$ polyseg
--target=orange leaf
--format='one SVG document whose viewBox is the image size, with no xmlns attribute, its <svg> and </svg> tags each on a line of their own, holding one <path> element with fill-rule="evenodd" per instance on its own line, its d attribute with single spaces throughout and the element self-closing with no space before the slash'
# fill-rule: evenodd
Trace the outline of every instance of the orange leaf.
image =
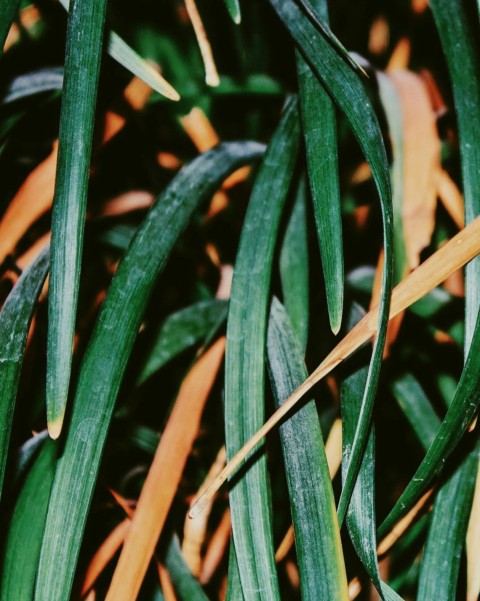
<svg viewBox="0 0 480 601">
<path fill-rule="evenodd" d="M 436 124 L 436 116 L 432 108 L 429 93 L 424 81 L 420 76 L 408 71 L 391 71 L 389 76 L 397 92 L 401 107 L 403 124 L 403 141 L 402 156 L 397 158 L 403 163 L 403 173 L 402 226 L 408 263 L 411 270 L 420 264 L 420 252 L 429 245 L 434 228 L 436 204 L 438 175 L 441 163 L 441 147 Z"/>
<path fill-rule="evenodd" d="M 222 337 L 200 358 L 187 375 L 182 384 L 141 493 L 135 514 L 107 595 L 107 601 L 132 601 L 136 599 L 179 483 L 185 464 L 198 431 L 204 407 L 222 362 L 226 339 Z"/>
</svg>

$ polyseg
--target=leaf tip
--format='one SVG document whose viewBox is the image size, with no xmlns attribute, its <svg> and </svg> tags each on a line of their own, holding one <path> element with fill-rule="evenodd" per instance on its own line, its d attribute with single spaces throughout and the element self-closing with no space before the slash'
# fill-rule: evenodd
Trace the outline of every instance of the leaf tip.
<svg viewBox="0 0 480 601">
<path fill-rule="evenodd" d="M 49 436 L 53 440 L 57 440 L 61 434 L 63 422 L 63 416 L 59 416 L 52 420 L 48 420 L 47 427 Z"/>
</svg>

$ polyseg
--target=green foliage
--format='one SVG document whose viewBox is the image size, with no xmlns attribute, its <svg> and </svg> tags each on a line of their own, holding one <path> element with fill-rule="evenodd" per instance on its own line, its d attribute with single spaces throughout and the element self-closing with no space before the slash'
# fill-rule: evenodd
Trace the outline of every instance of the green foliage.
<svg viewBox="0 0 480 601">
<path fill-rule="evenodd" d="M 10 601 L 76 600 L 95 552 L 135 506 L 160 439 L 170 422 L 186 373 L 213 340 L 226 335 L 225 364 L 213 388 L 174 499 L 139 597 L 146 601 L 168 597 L 156 567 L 161 562 L 179 600 L 192 601 L 220 598 L 225 592 L 230 601 L 297 599 L 347 600 L 356 586 L 358 601 L 370 599 L 372 584 L 382 599 L 459 599 L 480 594 L 465 574 L 480 570 L 480 557 L 464 544 L 468 528 L 478 529 L 478 508 L 473 505 L 480 451 L 476 418 L 480 401 L 480 258 L 474 258 L 465 270 L 465 295 L 456 275 L 410 306 L 387 334 L 392 287 L 409 271 L 407 233 L 427 238 L 421 261 L 434 254 L 456 231 L 463 192 L 466 225 L 480 214 L 480 50 L 475 0 L 385 3 L 314 0 L 195 0 L 203 26 L 193 28 L 183 2 L 145 0 L 134 7 L 123 1 L 65 0 L 34 3 L 0 0 L 0 171 L 0 268 L 0 479 L 3 543 L 0 553 L 0 598 Z M 193 498 L 217 468 L 224 444 L 228 460 L 249 440 L 372 305 L 372 295 L 379 306 L 378 330 L 370 345 L 330 373 L 237 470 L 198 523 L 184 522 Z M 412 173 L 408 139 L 416 124 L 405 121 L 403 99 L 386 67 L 392 55 L 425 86 L 450 191 L 441 188 L 437 164 L 429 179 L 442 201 L 432 218 L 433 236 L 425 234 L 401 205 Z M 392 529 L 411 510 L 418 512 L 398 541 L 387 544 L 388 568 L 380 571 L 378 553 Z M 96 599 L 106 598 L 116 562 L 114 549 L 94 584 Z M 206 86 L 204 59 L 211 52 L 221 79 L 217 87 Z M 296 540 L 280 560 L 275 554 L 292 522 Z M 329 437 L 331 423 L 341 417 L 343 442 Z M 330 477 L 335 457 L 341 456 L 341 475 Z M 51 273 L 45 245 L 51 228 Z M 417 502 L 432 488 L 428 503 L 418 509 Z M 55 139 L 60 139 L 55 169 Z"/>
</svg>

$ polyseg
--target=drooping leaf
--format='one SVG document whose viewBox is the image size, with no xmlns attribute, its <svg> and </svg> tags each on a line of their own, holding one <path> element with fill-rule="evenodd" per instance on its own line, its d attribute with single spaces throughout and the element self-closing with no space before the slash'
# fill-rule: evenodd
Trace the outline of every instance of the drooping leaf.
<svg viewBox="0 0 480 601">
<path fill-rule="evenodd" d="M 83 361 L 76 392 L 72 417 L 63 453 L 58 465 L 49 508 L 36 593 L 38 601 L 48 598 L 68 600 L 84 529 L 110 421 L 123 374 L 151 291 L 177 239 L 200 202 L 212 194 L 226 176 L 237 168 L 261 156 L 264 147 L 252 142 L 223 144 L 202 155 L 183 168 L 153 206 L 131 244 L 113 279 Z M 55 569 L 59 563 L 64 566 L 62 570 Z"/>
<path fill-rule="evenodd" d="M 49 262 L 49 251 L 44 251 L 22 275 L 9 295 L 0 313 L 0 457 L 0 497 L 1 494 L 8 452 L 13 415 L 26 343 L 31 320 L 36 304 L 47 274 Z"/>
<path fill-rule="evenodd" d="M 231 457 L 264 422 L 264 382 L 266 329 L 271 270 L 282 209 L 287 196 L 294 170 L 299 142 L 299 120 L 296 102 L 291 99 L 271 141 L 261 167 L 256 178 L 242 232 L 234 270 L 227 327 L 227 342 L 225 375 L 225 429 L 227 457 Z M 259 455 L 242 479 L 235 482 L 230 491 L 230 503 L 234 544 L 243 592 L 246 599 L 279 599 L 279 591 L 275 564 L 265 455 Z"/>
<path fill-rule="evenodd" d="M 339 331 L 342 321 L 344 285 L 343 242 L 338 167 L 337 134 L 335 109 L 331 99 L 300 52 L 296 51 L 296 56 L 299 87 L 299 96 L 310 186 L 325 281 L 326 296 L 331 328 L 335 335 Z M 328 8 L 325 0 L 316 0 L 315 7 L 328 25 Z"/>
<path fill-rule="evenodd" d="M 49 315 L 47 357 L 47 422 L 49 433 L 55 440 L 60 434 L 63 422 L 69 389 L 81 263 L 91 150 L 106 7 L 106 0 L 75 0 L 68 18 L 65 63 L 65 76 L 60 121 L 59 145 L 52 219 L 52 248 L 49 297 Z"/>
<path fill-rule="evenodd" d="M 378 333 L 375 342 L 367 382 L 352 450 L 349 472 L 346 477 L 339 505 L 339 518 L 341 524 L 345 515 L 358 471 L 368 435 L 386 337 L 392 280 L 393 260 L 392 204 L 388 164 L 379 126 L 377 119 L 365 90 L 358 76 L 336 51 L 323 35 L 319 34 L 308 18 L 301 11 L 293 0 L 269 0 L 313 71 L 322 82 L 325 88 L 346 116 L 364 154 L 370 165 L 380 198 L 383 220 L 383 234 L 385 257 L 382 281 L 382 296 L 380 305 Z"/>
<path fill-rule="evenodd" d="M 316 405 L 313 398 L 280 427 L 280 431 L 294 527 L 296 551 L 299 566 L 302 600 L 335 599 L 348 599 L 348 589 L 339 528 L 335 508 L 335 503 Z M 285 310 L 275 297 L 271 307 L 267 341 L 269 373 L 276 404 L 280 404 L 308 376 L 302 355 L 302 351 Z"/>
<path fill-rule="evenodd" d="M 204 339 L 221 325 L 227 317 L 228 304 L 225 300 L 212 299 L 206 301 L 202 301 L 170 315 L 162 325 L 138 378 L 138 384 L 142 383 L 176 356 Z"/>
<path fill-rule="evenodd" d="M 56 445 L 52 440 L 47 440 L 27 475 L 24 483 L 16 500 L 6 535 L 2 567 L 0 598 L 14 601 L 23 601 L 33 598 L 35 584 L 50 493 L 55 471 Z"/>
<path fill-rule="evenodd" d="M 290 218 L 286 230 L 280 254 L 280 276 L 282 284 L 283 301 L 302 349 L 305 350 L 308 338 L 309 294 L 309 272 L 306 212 L 306 181 L 301 178 Z"/>
</svg>

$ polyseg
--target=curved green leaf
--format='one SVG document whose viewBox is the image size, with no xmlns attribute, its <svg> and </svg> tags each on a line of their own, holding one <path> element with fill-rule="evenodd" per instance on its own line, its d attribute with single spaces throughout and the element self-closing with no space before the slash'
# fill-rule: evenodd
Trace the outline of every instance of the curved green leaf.
<svg viewBox="0 0 480 601">
<path fill-rule="evenodd" d="M 378 121 L 370 101 L 360 80 L 356 74 L 337 53 L 330 43 L 322 36 L 292 0 L 269 0 L 272 5 L 312 69 L 347 118 L 366 158 L 370 165 L 380 198 L 383 220 L 383 234 L 385 254 L 378 332 L 375 342 L 355 437 L 353 442 L 349 468 L 339 504 L 339 520 L 342 524 L 345 515 L 361 461 L 368 435 L 385 343 L 392 283 L 393 261 L 392 205 L 388 163 Z"/>
<path fill-rule="evenodd" d="M 252 142 L 222 144 L 202 155 L 183 168 L 155 203 L 137 233 L 118 268 L 109 290 L 83 361 L 77 387 L 72 417 L 62 456 L 58 464 L 48 514 L 36 593 L 37 601 L 48 599 L 68 600 L 88 512 L 98 472 L 109 425 L 125 368 L 151 291 L 177 239 L 200 202 L 212 195 L 224 178 L 237 168 L 261 156 L 264 147 Z"/>
<path fill-rule="evenodd" d="M 52 249 L 49 300 L 49 314 L 47 356 L 47 412 L 48 430 L 53 439 L 60 435 L 64 417 L 70 381 L 72 354 L 78 296 L 89 173 L 97 91 L 106 7 L 106 0 L 74 0 L 68 21 L 65 63 L 65 74 L 60 121 L 59 145 L 52 219 Z"/>
<path fill-rule="evenodd" d="M 440 471 L 460 440 L 477 410 L 480 403 L 480 371 L 478 367 L 478 358 L 480 351 L 480 316 L 478 317 L 471 345 L 463 371 L 452 402 L 431 446 L 416 472 L 392 510 L 379 529 L 378 535 L 381 539 L 395 524 L 402 517 L 414 506 L 433 479 Z"/>
<path fill-rule="evenodd" d="M 49 262 L 49 254 L 47 250 L 42 252 L 29 268 L 25 270 L 6 300 L 0 314 L 0 458 L 0 497 L 2 489 L 8 452 L 13 414 L 30 323 L 36 304 L 47 274 Z"/>
<path fill-rule="evenodd" d="M 264 160 L 256 178 L 242 232 L 234 270 L 227 327 L 227 340 L 225 366 L 225 431 L 227 456 L 231 457 L 263 423 L 265 414 L 264 397 L 265 344 L 270 280 L 275 245 L 282 211 L 294 172 L 299 144 L 299 120 L 296 101 L 291 100 L 288 105 L 267 150 Z M 233 537 L 243 593 L 246 601 L 253 599 L 279 599 L 279 591 L 275 564 L 265 455 L 260 453 L 243 477 L 235 481 L 230 491 L 230 501 Z"/>
<path fill-rule="evenodd" d="M 335 509 L 335 502 L 316 405 L 313 399 L 306 403 L 292 416 L 280 426 L 280 432 L 293 521 L 302 599 L 315 601 L 322 599 L 348 600 L 348 587 L 339 527 Z M 276 404 L 280 405 L 308 376 L 300 347 L 285 309 L 275 297 L 272 302 L 269 322 L 267 343 L 270 378 Z"/>
</svg>

